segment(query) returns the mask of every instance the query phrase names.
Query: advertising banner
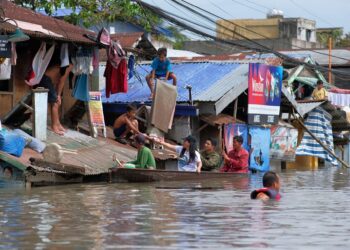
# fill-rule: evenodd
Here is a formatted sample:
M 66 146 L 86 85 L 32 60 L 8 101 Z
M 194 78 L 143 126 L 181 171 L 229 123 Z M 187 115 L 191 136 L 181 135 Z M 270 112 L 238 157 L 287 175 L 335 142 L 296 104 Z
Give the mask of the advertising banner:
M 287 161 L 294 161 L 295 159 L 297 145 L 298 139 L 298 130 L 294 128 L 290 128 L 281 126 L 272 126 L 271 129 L 271 137 L 270 154 L 270 158 L 273 159 Z
M 101 98 L 101 93 L 99 92 L 89 92 L 90 99 L 88 105 L 89 105 L 90 119 L 92 125 L 97 128 L 104 128 L 105 126 L 105 124 L 103 110 Z
M 250 63 L 249 66 L 248 89 L 248 123 L 257 125 L 264 124 L 277 124 L 280 111 L 281 93 L 282 80 L 283 72 L 283 67 L 279 66 L 272 66 L 263 64 L 255 63 Z
M 251 143 L 250 148 L 251 148 L 250 153 L 250 169 L 261 171 L 268 171 L 270 168 L 270 129 L 268 128 L 259 127 L 255 126 L 249 126 L 249 134 Z

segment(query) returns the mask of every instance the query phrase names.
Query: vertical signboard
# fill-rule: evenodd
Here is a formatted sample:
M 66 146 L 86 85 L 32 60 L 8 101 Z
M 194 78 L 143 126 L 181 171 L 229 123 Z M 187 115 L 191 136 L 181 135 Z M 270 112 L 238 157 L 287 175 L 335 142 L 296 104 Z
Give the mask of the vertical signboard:
M 272 66 L 263 64 L 255 63 L 250 63 L 249 66 L 248 89 L 248 123 L 257 125 L 264 124 L 277 124 L 280 111 L 281 93 L 283 70 L 282 66 Z
M 90 99 L 88 103 L 89 113 L 89 121 L 93 129 L 93 137 L 97 137 L 97 130 L 102 128 L 104 137 L 106 137 L 106 131 L 104 118 L 102 102 L 101 97 L 101 92 L 89 92 L 89 95 Z

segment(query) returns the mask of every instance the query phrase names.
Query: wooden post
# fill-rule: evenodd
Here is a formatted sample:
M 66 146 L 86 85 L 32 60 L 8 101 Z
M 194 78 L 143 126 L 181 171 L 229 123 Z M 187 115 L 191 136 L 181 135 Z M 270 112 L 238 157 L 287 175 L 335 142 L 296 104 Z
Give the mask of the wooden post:
M 332 49 L 332 37 L 329 37 L 328 41 L 329 51 L 329 58 L 328 73 L 328 82 L 331 83 L 332 83 L 332 71 L 331 73 L 332 65 L 332 55 L 331 57 Z
M 33 136 L 38 139 L 44 141 L 47 139 L 47 121 L 48 93 L 48 89 L 38 88 L 32 90 L 33 96 L 32 94 L 33 102 L 33 113 L 34 117 L 33 122 Z
M 238 101 L 238 96 L 236 100 L 235 98 L 234 105 L 233 116 L 235 119 L 236 120 L 237 115 Z

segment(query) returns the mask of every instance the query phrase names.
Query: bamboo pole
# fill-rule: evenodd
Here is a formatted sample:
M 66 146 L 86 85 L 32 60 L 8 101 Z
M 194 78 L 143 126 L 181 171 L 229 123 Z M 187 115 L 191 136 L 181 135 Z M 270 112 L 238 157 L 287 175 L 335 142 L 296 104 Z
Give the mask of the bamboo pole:
M 328 81 L 331 85 L 332 79 L 332 71 L 331 73 L 332 67 L 332 55 L 331 57 L 332 49 L 332 37 L 330 36 L 328 40 L 329 53 L 329 57 L 328 60 L 329 58 L 328 62 L 329 60 L 328 67 Z

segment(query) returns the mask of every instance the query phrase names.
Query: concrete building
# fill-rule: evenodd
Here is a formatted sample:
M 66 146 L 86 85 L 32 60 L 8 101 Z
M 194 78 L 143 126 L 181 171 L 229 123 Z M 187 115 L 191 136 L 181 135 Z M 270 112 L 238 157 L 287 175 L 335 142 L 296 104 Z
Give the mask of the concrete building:
M 258 47 L 247 40 L 248 38 L 263 45 L 275 50 L 292 49 L 309 49 L 322 48 L 323 45 L 317 41 L 316 30 L 316 21 L 298 17 L 296 18 L 284 18 L 282 12 L 277 10 L 272 10 L 267 14 L 267 18 L 263 19 L 245 19 L 223 20 L 218 20 L 216 24 L 216 34 L 217 38 L 227 40 L 233 40 L 236 44 L 253 48 Z M 242 50 L 242 46 L 230 46 L 214 41 L 189 41 L 184 43 L 183 49 L 192 51 L 203 54 L 216 54 L 214 55 L 234 53 Z

